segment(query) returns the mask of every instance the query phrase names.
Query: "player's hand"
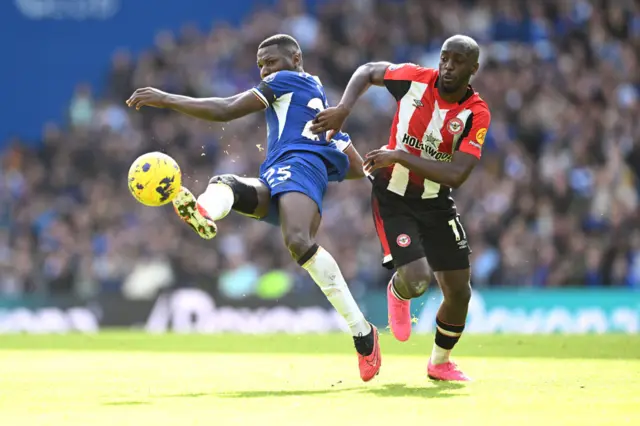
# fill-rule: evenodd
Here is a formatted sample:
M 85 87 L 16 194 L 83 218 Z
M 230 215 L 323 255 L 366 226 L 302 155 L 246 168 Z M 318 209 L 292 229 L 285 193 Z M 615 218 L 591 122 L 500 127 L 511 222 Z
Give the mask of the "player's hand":
M 378 169 L 387 167 L 393 164 L 398 162 L 400 158 L 400 151 L 396 150 L 389 150 L 384 148 L 382 149 L 378 149 L 370 152 L 365 156 L 365 160 L 363 164 L 364 171 L 369 174 Z
M 317 114 L 310 128 L 312 133 L 317 134 L 327 132 L 326 139 L 327 141 L 331 141 L 334 135 L 341 130 L 344 123 L 350 112 L 347 108 L 340 106 L 335 107 L 331 107 L 324 110 Z
M 147 106 L 159 108 L 164 108 L 167 104 L 169 94 L 160 90 L 150 87 L 142 88 L 136 90 L 126 102 L 129 107 L 135 107 L 137 111 L 143 106 Z

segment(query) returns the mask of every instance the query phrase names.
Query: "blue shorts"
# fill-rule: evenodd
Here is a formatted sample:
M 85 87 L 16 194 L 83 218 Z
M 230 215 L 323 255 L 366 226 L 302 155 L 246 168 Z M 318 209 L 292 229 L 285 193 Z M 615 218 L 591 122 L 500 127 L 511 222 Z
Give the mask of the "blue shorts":
M 318 205 L 318 210 L 322 215 L 322 202 L 328 186 L 329 179 L 326 165 L 323 159 L 319 156 L 309 152 L 297 151 L 291 153 L 274 163 L 272 167 L 261 173 L 260 180 L 271 190 L 271 205 L 267 215 L 259 220 L 275 225 L 280 225 L 278 199 L 281 194 L 292 192 L 298 192 L 306 195 Z

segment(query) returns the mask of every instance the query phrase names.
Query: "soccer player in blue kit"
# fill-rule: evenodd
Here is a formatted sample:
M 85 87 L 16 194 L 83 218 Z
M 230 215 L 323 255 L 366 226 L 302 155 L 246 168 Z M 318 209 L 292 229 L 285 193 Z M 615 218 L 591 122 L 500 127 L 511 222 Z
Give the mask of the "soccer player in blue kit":
M 350 142 L 348 134 L 339 133 L 328 142 L 323 134 L 315 135 L 309 130 L 317 113 L 329 107 L 320 79 L 303 71 L 301 47 L 293 37 L 280 34 L 268 38 L 260 44 L 257 53 L 257 62 L 262 81 L 251 90 L 228 98 L 209 98 L 199 99 L 167 93 L 154 88 L 137 89 L 127 101 L 127 106 L 139 109 L 143 106 L 172 109 L 185 114 L 211 121 L 226 122 L 266 109 L 268 139 L 265 160 L 260 168 L 260 178 L 244 178 L 234 175 L 223 175 L 213 177 L 204 193 L 197 198 L 184 186 L 173 202 L 178 215 L 205 239 L 214 238 L 217 232 L 215 221 L 222 219 L 232 210 L 251 217 L 281 226 L 285 244 L 292 256 L 311 276 L 337 311 L 345 318 L 353 336 L 362 380 L 368 381 L 378 374 L 382 361 L 376 328 L 367 321 L 354 300 L 337 263 L 332 256 L 314 241 L 320 224 L 323 198 L 329 181 L 340 181 L 352 177 L 363 177 L 362 159 Z

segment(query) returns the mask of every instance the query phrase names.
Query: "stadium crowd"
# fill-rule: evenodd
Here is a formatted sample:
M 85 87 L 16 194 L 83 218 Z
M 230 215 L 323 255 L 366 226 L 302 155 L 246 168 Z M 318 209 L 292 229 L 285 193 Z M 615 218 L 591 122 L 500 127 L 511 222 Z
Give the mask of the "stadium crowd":
M 481 68 L 473 84 L 492 109 L 492 123 L 479 167 L 454 195 L 471 244 L 474 286 L 640 286 L 640 30 L 640 3 L 636 1 L 540 0 L 352 1 L 326 1 L 313 15 L 297 0 L 281 1 L 278 9 L 259 9 L 238 28 L 215 22 L 210 32 L 188 25 L 178 34 L 159 32 L 153 49 L 135 58 L 125 50 L 115 52 L 105 89 L 99 96 L 92 88 L 80 84 L 68 107 L 68 122 L 44 125 L 41 148 L 33 150 L 15 140 L 1 156 L 0 177 L 0 295 L 42 292 L 91 296 L 101 292 L 123 292 L 129 297 L 149 297 L 159 287 L 195 285 L 224 292 L 231 297 L 258 292 L 264 272 L 276 270 L 283 286 L 303 293 L 313 286 L 286 252 L 277 228 L 233 214 L 219 224 L 219 237 L 205 242 L 177 219 L 170 207 L 152 208 L 139 205 L 127 191 L 126 175 L 133 158 L 146 151 L 161 150 L 176 158 L 183 170 L 185 184 L 198 194 L 212 175 L 226 173 L 255 176 L 264 153 L 265 125 L 261 113 L 227 124 L 208 123 L 163 110 L 128 111 L 124 102 L 136 87 L 150 86 L 197 97 L 233 95 L 257 83 L 255 48 L 264 37 L 281 31 L 294 35 L 303 46 L 305 70 L 321 78 L 332 103 L 336 103 L 355 67 L 370 60 L 408 61 L 436 67 L 442 41 L 451 34 L 466 33 L 482 43 Z M 336 257 L 356 296 L 371 288 L 383 289 L 390 274 L 380 266 L 381 254 L 370 213 L 368 180 L 331 184 L 319 240 Z M 384 88 L 370 90 L 349 119 L 347 129 L 361 154 L 386 143 L 395 104 Z

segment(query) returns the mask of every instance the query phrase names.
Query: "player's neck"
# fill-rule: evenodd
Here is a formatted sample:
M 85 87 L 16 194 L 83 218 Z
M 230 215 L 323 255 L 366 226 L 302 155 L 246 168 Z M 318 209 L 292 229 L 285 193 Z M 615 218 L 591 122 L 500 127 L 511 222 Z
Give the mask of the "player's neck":
M 455 104 L 460 102 L 465 96 L 468 90 L 468 83 L 464 85 L 455 91 L 453 92 L 447 92 L 442 90 L 440 81 L 437 85 L 438 94 L 443 100 L 449 103 Z

